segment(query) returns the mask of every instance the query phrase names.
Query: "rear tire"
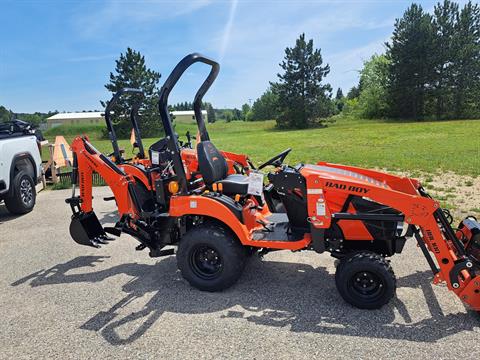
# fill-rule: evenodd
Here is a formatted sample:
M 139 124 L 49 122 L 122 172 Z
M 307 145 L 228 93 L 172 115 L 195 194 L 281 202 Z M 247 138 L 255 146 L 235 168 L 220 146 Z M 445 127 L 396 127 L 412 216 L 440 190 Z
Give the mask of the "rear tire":
M 344 300 L 355 307 L 363 309 L 378 309 L 390 301 L 395 294 L 396 288 L 396 279 L 391 266 L 382 256 L 371 252 L 359 252 L 342 260 L 337 268 L 335 278 L 337 289 Z
M 11 195 L 5 198 L 5 204 L 9 212 L 13 214 L 24 214 L 29 212 L 33 210 L 35 203 L 36 199 L 36 195 L 35 184 L 31 176 L 24 171 L 19 171 L 14 177 L 10 185 L 11 189 Z
M 200 290 L 213 292 L 227 289 L 235 283 L 241 276 L 245 265 L 246 254 L 246 250 L 233 233 L 221 225 L 214 223 L 205 223 L 194 227 L 185 234 L 181 239 L 178 246 L 177 257 L 177 264 L 182 275 L 191 285 Z

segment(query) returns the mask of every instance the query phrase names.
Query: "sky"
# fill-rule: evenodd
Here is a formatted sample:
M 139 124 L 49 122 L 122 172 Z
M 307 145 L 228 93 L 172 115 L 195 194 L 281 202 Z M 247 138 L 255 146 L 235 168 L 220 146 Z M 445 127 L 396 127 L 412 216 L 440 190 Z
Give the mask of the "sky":
M 102 110 L 99 101 L 109 99 L 110 95 L 104 87 L 119 55 L 129 47 L 141 52 L 145 57 L 147 66 L 162 74 L 160 86 L 178 61 L 190 52 L 198 52 L 217 60 L 221 67 L 219 76 L 204 100 L 212 103 L 215 108 L 234 107 L 240 108 L 243 103 L 251 103 L 263 93 L 281 70 L 278 64 L 283 60 L 285 48 L 295 45 L 295 40 L 303 31 L 308 39 L 313 39 L 315 47 L 320 48 L 324 62 L 330 64 L 331 72 L 325 79 L 336 90 L 340 86 L 344 93 L 357 83 L 362 63 L 375 53 L 382 53 L 391 35 L 395 19 L 400 17 L 412 1 L 354 1 L 274 0 L 254 1 L 247 0 L 135 1 L 46 1 L 0 0 L 0 104 L 16 112 Z M 209 71 L 206 65 L 194 64 L 171 93 L 169 103 L 192 101 L 195 93 Z M 429 11 L 434 8 L 434 1 L 416 1 Z

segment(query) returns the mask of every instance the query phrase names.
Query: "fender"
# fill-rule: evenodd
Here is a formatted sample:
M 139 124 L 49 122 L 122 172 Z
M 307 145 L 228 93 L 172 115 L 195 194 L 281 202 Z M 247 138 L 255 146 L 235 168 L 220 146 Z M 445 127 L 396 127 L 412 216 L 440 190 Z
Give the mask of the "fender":
M 12 159 L 10 170 L 10 177 L 8 193 L 10 197 L 13 193 L 13 188 L 11 185 L 15 173 L 15 169 L 18 161 L 25 160 L 29 162 L 32 168 L 33 172 L 33 176 L 32 178 L 35 183 L 35 185 L 38 181 L 37 170 L 34 159 L 30 153 L 29 153 L 23 152 L 25 153 L 19 153 L 15 155 Z
M 11 179 L 14 175 L 14 171 L 17 161 L 22 160 L 28 160 L 32 166 L 33 174 L 34 175 L 33 180 L 36 181 L 37 179 L 37 170 L 35 165 L 35 161 L 30 153 L 18 153 L 13 157 L 11 165 L 10 174 Z
M 219 219 L 234 232 L 243 245 L 250 243 L 249 232 L 246 226 L 242 224 L 228 207 L 217 201 L 212 198 L 203 196 L 194 195 L 192 196 L 173 196 L 170 201 L 170 216 L 179 217 L 186 215 L 198 215 L 211 217 L 217 219 Z

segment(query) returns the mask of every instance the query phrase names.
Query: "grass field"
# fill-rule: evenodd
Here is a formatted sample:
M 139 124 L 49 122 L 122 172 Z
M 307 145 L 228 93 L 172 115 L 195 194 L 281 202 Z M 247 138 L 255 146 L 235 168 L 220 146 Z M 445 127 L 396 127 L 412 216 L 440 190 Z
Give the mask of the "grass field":
M 300 162 L 311 163 L 318 161 L 326 161 L 366 167 L 373 167 L 399 171 L 439 173 L 449 170 L 460 175 L 470 175 L 475 177 L 480 175 L 480 120 L 428 122 L 398 122 L 375 120 L 360 120 L 340 117 L 326 128 L 285 131 L 275 130 L 275 121 L 253 122 L 219 122 L 208 125 L 210 137 L 219 149 L 248 154 L 256 163 L 260 163 L 289 147 L 293 149 L 287 159 L 291 165 Z M 76 134 L 87 133 L 90 137 L 93 144 L 102 152 L 111 152 L 111 145 L 108 140 L 101 139 L 101 127 L 97 126 L 62 128 L 58 127 L 46 132 L 46 137 L 52 140 L 56 134 L 63 134 L 69 143 Z M 196 134 L 196 126 L 181 123 L 176 125 L 176 130 L 184 140 L 185 131 L 190 130 L 192 134 Z M 120 144 L 129 154 L 131 147 L 128 140 L 121 140 Z M 144 139 L 144 145 L 147 147 L 158 139 Z

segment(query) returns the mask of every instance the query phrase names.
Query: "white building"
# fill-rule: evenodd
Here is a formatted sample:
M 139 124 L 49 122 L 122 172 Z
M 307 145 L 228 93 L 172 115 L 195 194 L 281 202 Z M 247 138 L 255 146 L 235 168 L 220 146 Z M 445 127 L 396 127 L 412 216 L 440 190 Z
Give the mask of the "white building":
M 104 124 L 105 122 L 102 112 L 79 112 L 75 113 L 59 113 L 48 118 L 47 119 L 47 128 L 51 128 L 65 124 L 73 125 L 80 124 L 97 124 L 101 123 Z
M 193 110 L 190 110 L 186 111 L 172 111 L 171 114 L 171 118 L 177 122 L 186 123 L 194 123 L 196 122 L 195 115 Z M 208 122 L 207 112 L 206 110 L 202 110 L 202 116 L 205 122 Z
M 62 125 L 67 124 L 71 125 L 84 124 L 105 124 L 105 120 L 102 112 L 76 112 L 74 113 L 59 113 L 48 118 L 47 119 L 47 128 L 51 128 Z M 193 110 L 186 111 L 171 111 L 171 119 L 177 122 L 184 123 L 196 123 L 195 115 Z M 202 110 L 202 115 L 205 122 L 208 122 L 207 110 Z

